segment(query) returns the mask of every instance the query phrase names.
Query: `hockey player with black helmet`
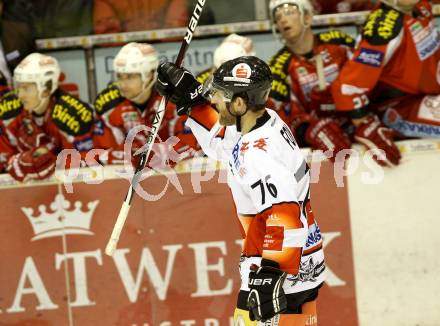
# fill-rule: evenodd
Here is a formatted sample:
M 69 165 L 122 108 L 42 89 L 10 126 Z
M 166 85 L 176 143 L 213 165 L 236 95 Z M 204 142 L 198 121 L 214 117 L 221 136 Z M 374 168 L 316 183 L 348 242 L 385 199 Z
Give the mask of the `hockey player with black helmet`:
M 203 84 L 209 79 L 212 78 L 213 73 L 225 62 L 241 56 L 255 55 L 254 45 L 251 38 L 239 35 L 234 33 L 228 35 L 216 49 L 215 48 L 213 59 L 213 66 L 195 75 L 197 81 Z M 195 138 L 185 124 L 187 119 L 187 115 L 181 115 L 171 121 L 174 129 L 174 135 L 178 136 L 181 141 L 197 151 L 199 155 L 202 151 Z M 212 110 L 211 114 L 206 115 L 206 111 L 210 110 L 209 108 L 204 109 L 200 108 L 198 109 L 205 112 L 200 122 L 210 124 L 209 120 L 213 117 L 213 121 L 217 121 L 217 114 L 215 110 Z
M 157 88 L 162 95 L 168 96 L 176 105 L 179 114 L 188 114 L 187 125 L 192 131 L 206 155 L 214 159 L 229 163 L 228 182 L 236 208 L 243 242 L 240 264 L 241 284 L 234 316 L 234 325 L 258 325 L 260 321 L 280 325 L 317 325 L 316 298 L 325 277 L 325 267 L 321 233 L 312 211 L 310 200 L 310 172 L 302 154 L 289 128 L 274 111 L 265 107 L 272 84 L 272 76 L 269 66 L 261 59 L 249 55 L 225 62 L 217 70 L 210 81 L 202 85 L 186 70 L 169 63 L 159 65 Z M 207 110 L 207 102 L 217 109 L 218 115 L 210 126 L 199 122 L 205 113 L 212 118 L 214 110 Z

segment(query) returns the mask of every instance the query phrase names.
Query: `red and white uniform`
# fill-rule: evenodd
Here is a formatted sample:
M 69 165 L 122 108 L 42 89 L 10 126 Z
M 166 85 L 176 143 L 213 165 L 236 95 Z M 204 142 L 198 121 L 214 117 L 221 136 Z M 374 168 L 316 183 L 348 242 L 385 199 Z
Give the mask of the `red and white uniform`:
M 273 75 L 274 80 L 270 97 L 270 106 L 274 108 L 287 124 L 291 125 L 293 121 L 297 119 L 308 121 L 312 112 L 318 118 L 335 115 L 334 105 L 332 105 L 332 99 L 327 92 L 316 92 L 319 83 L 318 78 L 316 56 L 320 55 L 323 61 L 323 72 L 327 84 L 331 84 L 338 76 L 340 71 L 351 55 L 351 49 L 354 45 L 354 39 L 350 36 L 338 30 L 327 31 L 320 33 L 315 36 L 314 48 L 309 57 L 300 56 L 295 54 L 287 47 L 282 48 L 269 62 Z
M 201 112 L 195 107 L 189 117 L 187 123 L 196 137 L 205 153 L 211 158 L 228 162 L 228 184 L 232 193 L 243 238 L 242 256 L 240 267 L 242 281 L 241 290 L 248 291 L 248 277 L 251 264 L 259 264 L 263 258 L 278 262 L 281 269 L 289 274 L 284 285 L 284 290 L 287 294 L 300 292 L 318 287 L 325 279 L 325 268 L 321 234 L 311 209 L 309 185 L 310 175 L 308 166 L 288 127 L 274 111 L 269 109 L 257 124 L 256 128 L 244 135 L 238 132 L 234 126 L 224 128 L 217 122 L 212 128 L 208 129 L 193 117 Z
M 361 38 L 352 58 L 343 68 L 338 78 L 332 85 L 332 91 L 337 110 L 350 111 L 365 107 L 371 102 L 380 102 L 384 99 L 389 99 L 401 94 L 440 94 L 440 34 L 435 25 L 430 2 L 423 0 L 415 6 L 412 16 L 404 14 L 383 3 L 372 11 L 363 27 Z
M 105 149 L 109 150 L 107 163 L 122 163 L 124 155 L 124 145 L 127 135 L 132 128 L 137 126 L 144 125 L 150 127 L 156 111 L 161 101 L 161 96 L 157 95 L 151 96 L 149 100 L 143 105 L 138 105 L 122 96 L 119 90 L 114 84 L 111 84 L 99 94 L 95 101 L 95 108 L 97 115 L 94 133 L 94 137 L 97 148 Z M 174 146 L 174 150 L 180 155 L 180 160 L 193 155 L 193 149 L 197 149 L 197 143 L 192 135 L 187 133 L 187 129 L 182 129 L 178 118 L 175 117 L 175 110 L 174 105 L 170 103 L 166 109 L 165 115 L 159 130 L 157 142 L 165 143 L 169 137 L 174 136 L 179 137 L 179 142 Z M 134 145 L 135 149 L 141 148 L 145 141 L 145 134 L 141 137 L 137 137 Z M 167 150 L 160 147 L 156 150 Z M 163 153 L 165 156 L 169 153 Z
M 10 111 L 0 117 L 10 136 L 12 145 L 17 142 L 14 139 L 24 124 L 23 119 L 32 119 L 51 139 L 56 153 L 64 149 L 77 149 L 83 157 L 94 147 L 92 136 L 93 128 L 93 109 L 86 103 L 58 89 L 51 97 L 49 106 L 43 116 L 38 117 L 25 111 L 19 99 L 16 97 L 14 92 L 11 92 L 2 98 L 2 105 L 10 107 Z
M 148 126 L 151 125 L 151 119 L 155 109 L 158 105 L 160 101 L 160 96 L 152 97 L 143 105 L 138 105 L 122 96 L 119 90 L 115 84 L 108 84 L 110 85 L 98 94 L 94 104 L 97 115 L 97 125 L 95 128 L 95 138 L 98 147 L 105 148 L 123 149 L 125 139 L 128 133 L 133 127 L 145 124 Z M 172 108 L 169 107 L 164 118 L 164 123 L 162 123 L 161 128 L 158 134 L 161 139 L 165 140 L 169 137 L 169 133 L 166 127 L 168 122 L 172 116 Z M 102 127 L 99 123 L 103 123 Z
M 56 155 L 64 149 L 76 149 L 84 160 L 88 152 L 94 148 L 93 137 L 93 109 L 86 103 L 58 89 L 51 96 L 48 108 L 42 116 L 37 116 L 26 111 L 14 92 L 7 93 L 2 99 L 0 104 L 3 109 L 0 117 L 7 143 L 1 146 L 2 153 L 10 156 L 17 153 L 26 154 L 17 161 L 9 162 L 9 171 L 16 179 L 21 180 L 28 178 L 39 179 L 49 176 L 54 170 Z M 34 152 L 40 147 L 45 147 L 49 152 L 42 157 Z M 69 165 L 70 159 L 67 159 L 66 164 Z M 12 148 L 15 153 L 10 153 Z

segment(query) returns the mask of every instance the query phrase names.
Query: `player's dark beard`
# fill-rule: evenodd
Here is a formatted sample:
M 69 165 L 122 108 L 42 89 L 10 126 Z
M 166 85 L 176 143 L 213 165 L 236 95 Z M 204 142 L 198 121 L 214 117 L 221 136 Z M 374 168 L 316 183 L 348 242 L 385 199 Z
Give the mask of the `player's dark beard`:
M 236 123 L 236 119 L 235 118 L 230 112 L 228 108 L 228 103 L 224 109 L 220 110 L 219 111 L 218 105 L 216 105 L 216 109 L 219 113 L 219 121 L 222 126 L 231 126 L 235 124 Z
M 220 113 L 220 117 L 219 121 L 222 126 L 231 126 L 235 124 L 236 123 L 236 119 L 226 111 L 227 112 Z

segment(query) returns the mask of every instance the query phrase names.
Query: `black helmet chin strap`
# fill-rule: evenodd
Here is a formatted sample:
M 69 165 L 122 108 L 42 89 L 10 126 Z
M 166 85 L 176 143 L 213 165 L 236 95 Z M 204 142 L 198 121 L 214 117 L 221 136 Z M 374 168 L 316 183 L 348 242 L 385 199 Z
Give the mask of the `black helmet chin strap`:
M 240 115 L 233 114 L 231 111 L 231 103 L 226 103 L 226 107 L 229 113 L 230 114 L 236 118 L 236 127 L 238 132 L 241 132 L 241 119 L 248 111 L 248 107 L 246 107 L 246 109 L 244 113 Z
M 238 132 L 241 132 L 241 116 L 235 116 L 236 118 L 236 127 Z

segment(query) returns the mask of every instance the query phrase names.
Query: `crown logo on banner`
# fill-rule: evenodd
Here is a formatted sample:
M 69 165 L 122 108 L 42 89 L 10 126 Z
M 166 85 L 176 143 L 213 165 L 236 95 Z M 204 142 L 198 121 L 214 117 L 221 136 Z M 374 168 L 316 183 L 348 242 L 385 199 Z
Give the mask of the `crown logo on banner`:
M 35 235 L 32 239 L 32 241 L 38 240 L 51 237 L 63 236 L 63 234 L 80 235 L 94 235 L 94 233 L 90 231 L 91 221 L 95 210 L 99 202 L 98 200 L 90 202 L 87 205 L 88 210 L 83 212 L 82 208 L 83 204 L 79 201 L 75 202 L 72 208 L 70 202 L 66 200 L 62 194 L 57 194 L 54 200 L 50 205 L 50 212 L 47 211 L 47 207 L 45 205 L 41 205 L 38 207 L 39 215 L 34 216 L 34 210 L 31 208 L 22 207 L 21 209 L 31 223 Z

